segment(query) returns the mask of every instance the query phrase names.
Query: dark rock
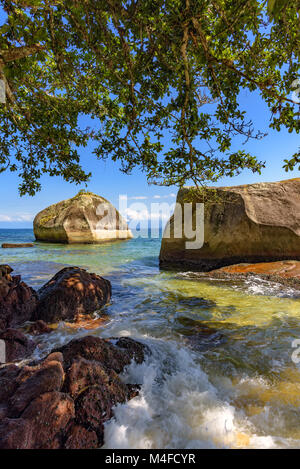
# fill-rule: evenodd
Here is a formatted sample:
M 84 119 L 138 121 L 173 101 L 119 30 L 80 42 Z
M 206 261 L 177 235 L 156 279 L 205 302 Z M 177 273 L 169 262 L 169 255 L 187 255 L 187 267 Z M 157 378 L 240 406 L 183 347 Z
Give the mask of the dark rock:
M 31 431 L 31 439 L 30 448 L 35 449 L 57 449 L 62 447 L 63 432 L 66 428 L 68 424 L 75 416 L 74 402 L 69 396 L 60 392 L 55 391 L 42 394 L 30 403 L 22 415 L 22 419 L 29 423 Z
M 39 335 L 52 332 L 52 329 L 42 320 L 38 320 L 29 326 L 28 332 L 33 335 Z
M 0 267 L 0 330 L 3 330 L 13 326 L 21 325 L 26 321 L 30 320 L 33 312 L 37 305 L 37 296 L 36 292 L 22 281 L 20 276 L 12 276 L 10 275 L 13 270 L 10 266 L 2 265 Z
M 6 362 L 10 362 L 20 360 L 27 357 L 32 353 L 36 346 L 34 342 L 27 337 L 21 331 L 14 329 L 10 328 L 0 333 L 0 339 L 5 341 L 6 349 Z
M 128 338 L 112 339 L 116 344 L 116 346 L 111 343 L 107 338 L 107 340 L 92 336 L 86 336 L 81 338 L 72 340 L 70 343 L 58 349 L 64 356 L 65 363 L 69 366 L 75 358 L 81 357 L 90 360 L 94 360 L 100 362 L 102 366 L 107 369 L 111 369 L 119 373 L 134 359 L 139 363 L 143 362 L 144 356 L 145 346 Z
M 48 282 L 39 290 L 39 301 L 34 315 L 34 319 L 43 320 L 49 323 L 69 319 L 75 319 L 79 315 L 94 312 L 110 301 L 111 295 L 111 285 L 109 281 L 93 273 L 89 273 L 85 270 L 77 267 L 67 267 L 60 271 Z
M 120 372 L 133 358 L 142 361 L 144 346 L 128 338 L 114 339 L 116 343 L 121 342 L 119 347 L 106 340 L 90 336 L 72 341 L 58 351 L 54 351 L 41 361 L 30 365 L 25 365 L 20 369 L 13 365 L 8 365 L 0 370 L 0 449 L 56 449 L 60 448 L 75 449 L 99 448 L 103 444 L 104 434 L 104 423 L 113 416 L 113 408 L 116 404 L 125 402 L 138 394 L 139 386 L 134 384 L 128 385 L 122 382 L 116 371 Z
M 10 397 L 14 394 L 18 386 L 16 379 L 20 371 L 20 370 L 16 365 L 10 364 L 5 367 L 0 369 L 0 403 L 6 403 Z
M 68 436 L 64 446 L 66 450 L 67 449 L 97 449 L 99 446 L 98 438 L 96 432 L 92 430 L 87 430 L 84 426 L 77 424 L 73 424 L 70 428 L 68 432 Z
M 23 248 L 34 247 L 34 244 L 32 243 L 3 243 L 2 246 L 2 248 Z
M 47 392 L 58 391 L 61 389 L 64 379 L 64 371 L 60 362 L 47 362 L 31 376 L 21 384 L 13 396 L 9 399 L 9 413 L 10 417 L 17 418 L 32 400 Z

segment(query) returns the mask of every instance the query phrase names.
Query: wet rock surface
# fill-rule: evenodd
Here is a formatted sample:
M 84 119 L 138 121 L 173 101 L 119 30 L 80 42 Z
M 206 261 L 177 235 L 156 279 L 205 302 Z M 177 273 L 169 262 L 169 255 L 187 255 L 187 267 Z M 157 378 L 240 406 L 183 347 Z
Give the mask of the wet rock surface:
M 98 448 L 104 443 L 104 423 L 113 416 L 113 407 L 119 403 L 123 403 L 137 395 L 139 386 L 135 384 L 124 384 L 118 375 L 132 360 L 141 363 L 147 350 L 144 345 L 129 338 L 124 338 L 109 340 L 91 336 L 87 336 L 73 341 L 56 350 L 39 362 L 19 367 L 12 364 L 0 369 L 0 449 L 53 449 L 64 448 L 71 449 Z
M 263 279 L 277 282 L 300 290 L 300 261 L 288 260 L 281 261 L 266 263 L 246 264 L 239 264 L 228 266 L 209 272 L 208 276 L 215 278 L 222 278 L 234 280 L 238 280 L 253 276 L 254 275 L 258 276 Z
M 5 344 L 6 362 L 10 362 L 20 360 L 27 357 L 32 353 L 36 346 L 34 342 L 30 339 L 23 333 L 21 331 L 14 329 L 10 328 L 0 333 L 0 340 L 4 340 Z
M 90 273 L 83 269 L 76 267 L 67 267 L 60 271 L 48 282 L 39 290 L 39 300 L 33 316 L 34 320 L 42 320 L 49 323 L 67 319 L 76 319 L 79 315 L 91 313 L 99 309 L 111 300 L 111 285 L 109 281 L 93 273 Z
M 13 269 L 7 265 L 0 265 L 0 331 L 10 327 L 22 324 L 31 319 L 33 312 L 36 308 L 38 299 L 35 291 L 22 281 L 20 275 L 12 276 Z
M 48 333 L 52 332 L 52 329 L 42 320 L 38 320 L 33 323 L 33 325 L 32 323 L 28 329 L 28 332 L 33 335 L 39 335 Z

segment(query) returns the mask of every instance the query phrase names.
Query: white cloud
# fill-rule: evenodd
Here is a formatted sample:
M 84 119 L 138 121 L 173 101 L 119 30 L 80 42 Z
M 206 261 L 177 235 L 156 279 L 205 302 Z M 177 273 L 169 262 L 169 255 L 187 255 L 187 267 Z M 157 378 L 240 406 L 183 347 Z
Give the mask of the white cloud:
M 171 194 L 165 195 L 154 195 L 153 198 L 156 199 L 164 199 L 172 197 L 173 198 L 175 197 L 176 199 L 176 194 L 172 193 Z
M 27 213 L 19 214 L 17 213 L 13 215 L 0 214 L 0 222 L 22 222 L 26 221 L 28 222 L 33 221 L 34 216 L 31 214 Z
M 119 198 L 121 200 L 146 200 L 149 198 L 146 196 L 133 196 L 129 197 L 126 195 L 120 195 Z
M 6 222 L 12 221 L 12 218 L 9 216 L 0 214 L 0 221 L 3 222 L 8 221 Z

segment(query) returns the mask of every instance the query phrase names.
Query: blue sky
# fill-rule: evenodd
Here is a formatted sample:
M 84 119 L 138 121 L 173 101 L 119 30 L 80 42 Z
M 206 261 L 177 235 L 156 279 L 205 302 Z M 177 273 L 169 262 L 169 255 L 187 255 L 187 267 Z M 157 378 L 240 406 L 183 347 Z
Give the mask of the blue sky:
M 299 136 L 295 133 L 290 134 L 284 130 L 278 132 L 268 129 L 270 115 L 265 104 L 261 100 L 257 94 L 244 91 L 241 96 L 241 107 L 247 111 L 249 118 L 253 119 L 256 128 L 269 133 L 262 141 L 251 140 L 243 147 L 238 139 L 235 144 L 236 148 L 243 148 L 257 156 L 259 160 L 266 160 L 266 166 L 261 175 L 253 174 L 249 171 L 245 171 L 235 178 L 222 178 L 216 186 L 244 184 L 266 181 L 276 181 L 300 176 L 298 169 L 287 173 L 282 168 L 283 160 L 296 152 L 299 146 Z M 177 187 L 160 187 L 147 184 L 146 175 L 137 170 L 128 176 L 120 172 L 118 164 L 110 161 L 99 161 L 92 153 L 93 148 L 91 144 L 86 148 L 81 150 L 81 159 L 84 169 L 93 173 L 87 189 L 105 197 L 118 207 L 119 194 L 127 194 L 130 202 L 145 202 L 148 206 L 152 202 L 159 202 L 159 200 L 172 203 L 177 192 Z M 45 176 L 41 178 L 42 190 L 33 197 L 26 196 L 20 197 L 18 193 L 19 180 L 15 173 L 5 172 L 0 175 L 0 228 L 32 228 L 32 221 L 36 213 L 49 205 L 73 196 L 81 189 L 86 187 L 67 183 L 60 178 L 52 178 Z M 3 24 L 3 16 L 0 9 L 0 24 Z

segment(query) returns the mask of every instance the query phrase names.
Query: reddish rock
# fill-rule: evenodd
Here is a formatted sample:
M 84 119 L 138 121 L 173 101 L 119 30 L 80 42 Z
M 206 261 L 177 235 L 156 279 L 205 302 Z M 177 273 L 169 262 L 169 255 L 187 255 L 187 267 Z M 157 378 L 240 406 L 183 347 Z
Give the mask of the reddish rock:
M 124 368 L 127 365 L 134 359 L 139 363 L 143 362 L 144 356 L 145 346 L 129 338 L 111 339 L 115 342 L 114 346 L 108 339 L 106 340 L 92 336 L 86 336 L 81 338 L 73 340 L 69 343 L 57 350 L 63 354 L 66 365 L 70 365 L 75 358 L 81 357 L 90 360 L 94 360 L 100 362 L 102 366 L 108 369 L 112 369 L 118 373 L 120 373 Z
M 16 390 L 18 386 L 16 379 L 20 371 L 18 367 L 12 364 L 0 369 L 0 403 L 6 404 L 8 400 Z
M 9 327 L 19 325 L 31 319 L 32 314 L 37 305 L 37 295 L 35 291 L 22 281 L 20 276 L 12 276 L 10 275 L 13 270 L 9 265 L 0 265 L 0 330 L 3 330 Z
M 85 270 L 77 267 L 67 267 L 58 272 L 54 277 L 39 290 L 39 301 L 34 316 L 35 319 L 41 319 L 49 323 L 56 322 L 60 320 L 75 319 L 81 314 L 94 312 L 110 301 L 111 295 L 111 285 L 109 281 L 93 273 L 89 273 Z
M 22 419 L 23 419 L 30 424 L 31 432 L 31 437 L 30 448 L 35 449 L 57 449 L 62 447 L 63 435 L 68 424 L 75 416 L 74 402 L 68 395 L 57 391 L 53 391 L 42 394 L 30 403 L 22 415 Z
M 6 418 L 1 421 L 0 426 L 0 449 L 30 449 L 32 442 L 32 431 L 31 427 L 30 422 L 22 419 L 12 419 Z
M 27 357 L 32 353 L 36 346 L 34 342 L 27 337 L 21 331 L 14 329 L 8 329 L 0 333 L 0 339 L 5 341 L 6 349 L 6 362 L 17 361 Z
M 250 275 L 257 275 L 264 279 L 276 281 L 291 286 L 300 290 L 300 261 L 287 260 L 283 261 L 251 264 L 238 264 L 224 267 L 210 272 L 209 275 L 218 278 L 242 279 Z
M 73 424 L 70 428 L 68 432 L 68 437 L 64 445 L 66 449 L 95 449 L 99 447 L 98 438 L 96 432 L 92 430 L 88 430 L 81 425 Z
M 52 332 L 52 329 L 42 320 L 37 320 L 29 327 L 28 332 L 33 335 L 39 335 Z
M 119 347 L 106 340 L 94 337 L 86 337 L 72 341 L 58 351 L 54 351 L 41 361 L 19 368 L 13 365 L 8 365 L 0 370 L 0 449 L 22 449 L 99 448 L 104 442 L 104 423 L 113 416 L 113 407 L 118 403 L 122 403 L 137 395 L 139 386 L 123 384 L 115 370 L 121 371 L 133 358 L 142 361 L 145 347 L 129 338 L 114 339 L 114 344 L 120 342 Z
M 3 243 L 2 246 L 2 248 L 23 248 L 34 247 L 34 244 L 32 243 Z
M 213 273 L 222 272 L 230 274 L 245 274 L 249 273 L 254 274 L 273 275 L 280 276 L 284 278 L 300 278 L 300 261 L 286 260 L 288 261 L 281 261 L 265 263 L 247 264 L 238 264 L 229 266 L 213 271 Z
M 64 372 L 61 363 L 52 361 L 47 363 L 39 369 L 31 376 L 22 383 L 9 401 L 9 415 L 14 418 L 18 417 L 32 400 L 44 393 L 51 391 L 59 391 L 62 386 L 64 378 Z

